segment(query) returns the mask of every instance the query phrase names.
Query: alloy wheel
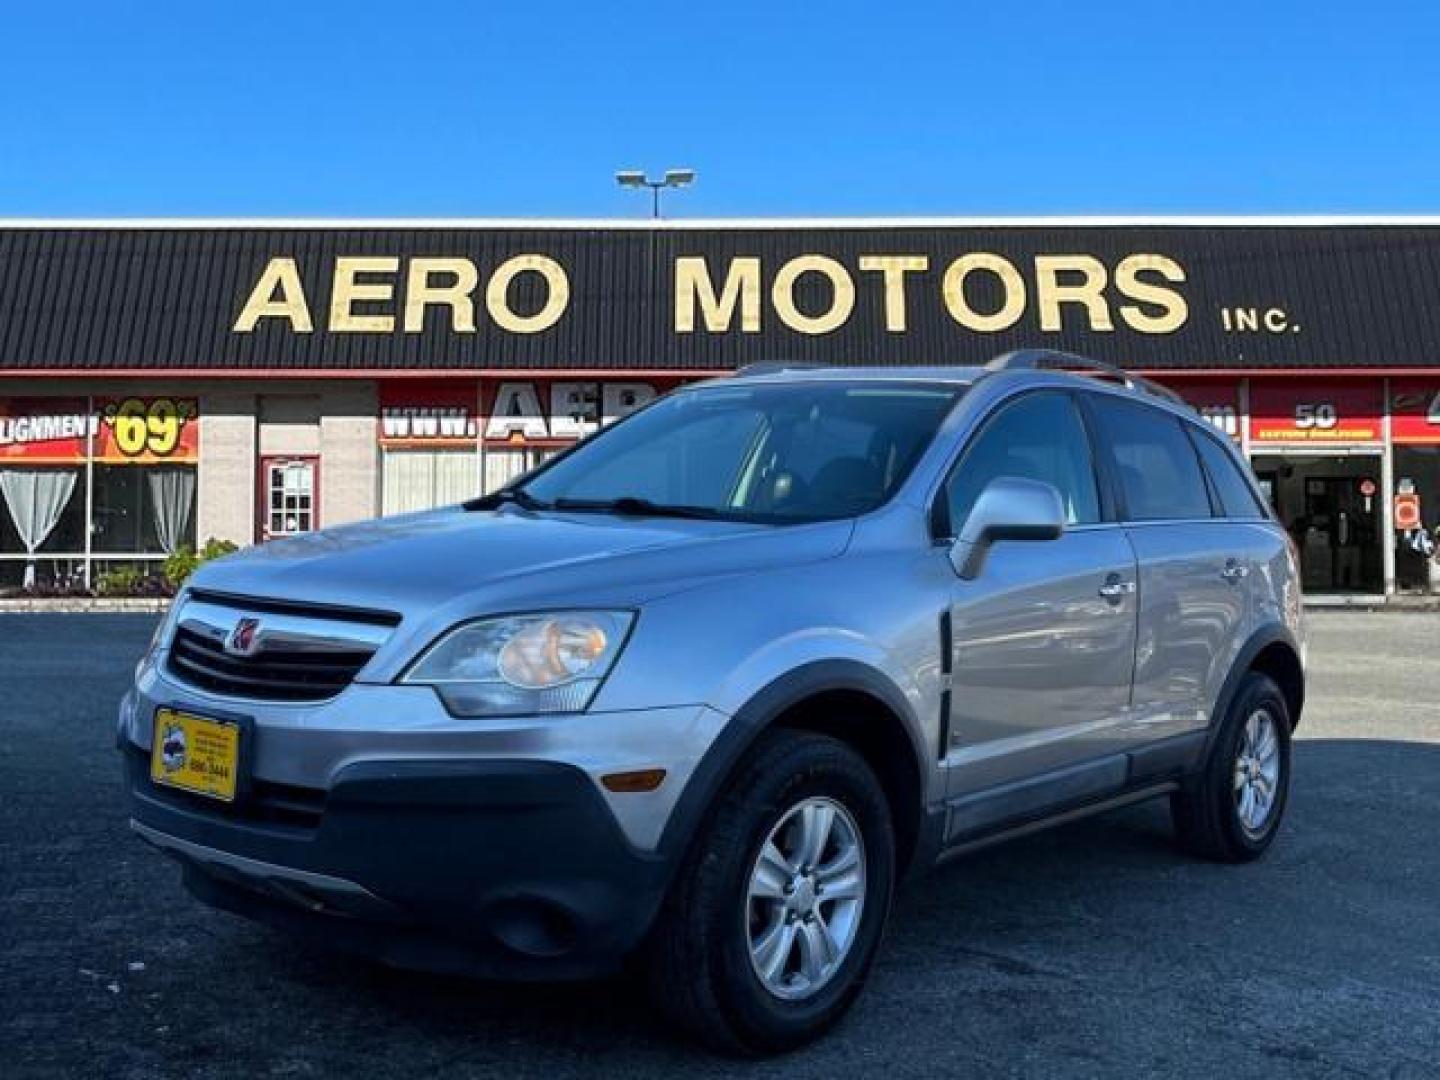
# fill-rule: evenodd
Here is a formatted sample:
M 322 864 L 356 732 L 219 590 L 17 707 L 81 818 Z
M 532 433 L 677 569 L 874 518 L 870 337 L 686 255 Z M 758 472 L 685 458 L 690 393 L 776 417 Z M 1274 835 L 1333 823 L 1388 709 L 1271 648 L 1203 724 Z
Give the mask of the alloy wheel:
M 1237 818 L 1243 830 L 1252 838 L 1262 836 L 1270 823 L 1276 804 L 1282 765 L 1278 732 L 1274 718 L 1266 708 L 1253 710 L 1246 721 L 1234 766 L 1233 789 Z
M 775 996 L 789 1001 L 810 998 L 836 974 L 848 955 L 857 937 L 866 894 L 866 856 L 860 831 L 850 812 L 838 801 L 825 797 L 808 797 L 789 809 L 769 832 L 753 864 L 746 897 L 745 921 L 752 965 L 763 986 Z

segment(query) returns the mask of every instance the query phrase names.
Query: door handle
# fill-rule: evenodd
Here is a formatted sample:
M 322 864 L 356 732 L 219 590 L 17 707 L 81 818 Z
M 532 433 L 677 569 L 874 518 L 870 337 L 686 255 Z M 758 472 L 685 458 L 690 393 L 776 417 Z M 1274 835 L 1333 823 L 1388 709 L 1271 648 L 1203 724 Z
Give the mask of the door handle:
M 1224 568 L 1220 572 L 1222 577 L 1228 581 L 1234 582 L 1246 578 L 1250 571 L 1249 567 L 1241 564 L 1233 558 L 1227 560 Z
M 1118 573 L 1110 573 L 1103 584 L 1099 587 L 1098 594 L 1112 604 L 1119 604 L 1126 595 L 1133 594 L 1136 590 L 1136 585 L 1134 581 L 1124 581 Z

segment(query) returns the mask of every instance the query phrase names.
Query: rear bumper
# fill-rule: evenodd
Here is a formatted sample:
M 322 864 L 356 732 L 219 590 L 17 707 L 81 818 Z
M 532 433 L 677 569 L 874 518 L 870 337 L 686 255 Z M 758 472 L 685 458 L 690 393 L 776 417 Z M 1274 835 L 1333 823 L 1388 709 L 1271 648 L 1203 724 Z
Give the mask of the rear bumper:
M 338 771 L 311 823 L 255 816 L 244 804 L 231 809 L 157 787 L 149 781 L 145 754 L 131 744 L 125 748 L 132 826 L 140 836 L 182 862 L 190 891 L 213 905 L 401 966 L 503 978 L 575 978 L 610 972 L 641 942 L 659 907 L 671 871 L 668 858 L 632 847 L 587 773 L 569 765 L 529 760 L 366 761 Z

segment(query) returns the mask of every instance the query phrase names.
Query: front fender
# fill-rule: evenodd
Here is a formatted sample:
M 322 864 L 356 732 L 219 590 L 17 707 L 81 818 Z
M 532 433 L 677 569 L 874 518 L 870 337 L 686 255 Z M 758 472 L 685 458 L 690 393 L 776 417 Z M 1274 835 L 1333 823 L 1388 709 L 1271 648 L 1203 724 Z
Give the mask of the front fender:
M 904 706 L 895 711 L 912 720 L 920 709 L 924 694 L 909 670 L 869 638 L 859 633 L 837 629 L 799 629 L 765 643 L 729 669 L 711 692 L 714 698 L 706 703 L 729 715 L 735 715 L 753 701 L 777 686 L 804 683 L 799 673 L 810 666 L 827 664 L 837 677 L 844 676 L 885 688 L 885 692 Z
M 734 768 L 762 732 L 791 707 L 817 694 L 842 690 L 865 693 L 884 703 L 901 721 L 909 738 L 922 778 L 929 774 L 919 723 L 908 699 L 898 686 L 879 669 L 853 658 L 817 659 L 784 672 L 760 688 L 735 710 L 730 720 L 700 762 L 672 812 L 658 846 L 661 852 L 679 859 L 707 809 L 712 805 Z

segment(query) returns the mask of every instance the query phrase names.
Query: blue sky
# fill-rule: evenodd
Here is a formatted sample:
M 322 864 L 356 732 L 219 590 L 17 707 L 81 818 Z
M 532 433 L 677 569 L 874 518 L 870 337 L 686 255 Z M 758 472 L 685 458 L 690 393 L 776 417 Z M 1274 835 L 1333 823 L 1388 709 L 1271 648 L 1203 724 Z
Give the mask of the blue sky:
M 726 0 L 722 3 L 409 3 L 31 2 L 11 0 L 0 14 L 0 215 L 488 215 L 639 216 L 648 210 L 639 196 L 614 187 L 615 168 L 693 166 L 700 182 L 670 202 L 672 216 L 1166 212 L 1440 211 L 1440 5 L 1422 2 L 1076 3 L 797 3 Z

